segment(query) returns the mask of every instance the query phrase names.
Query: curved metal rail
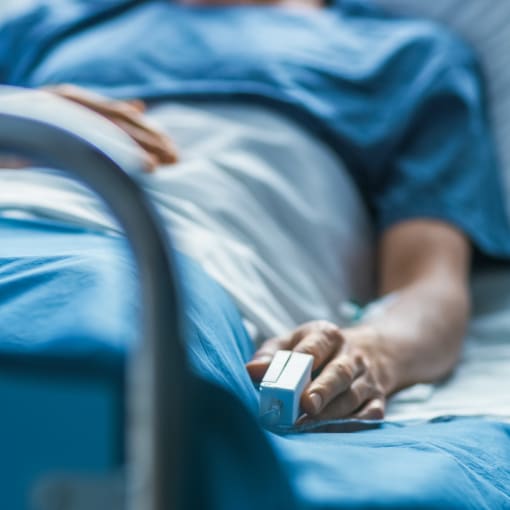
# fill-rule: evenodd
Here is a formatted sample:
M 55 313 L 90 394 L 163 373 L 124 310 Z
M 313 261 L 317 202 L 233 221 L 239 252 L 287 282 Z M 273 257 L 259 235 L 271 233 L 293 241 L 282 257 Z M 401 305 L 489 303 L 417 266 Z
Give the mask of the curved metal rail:
M 124 230 L 135 257 L 140 280 L 143 308 L 143 323 L 142 340 L 130 357 L 128 376 L 130 419 L 128 455 L 130 465 L 128 498 L 128 507 L 134 510 L 164 510 L 180 508 L 180 491 L 183 485 L 179 478 L 181 454 L 177 447 L 184 448 L 185 442 L 184 414 L 175 410 L 182 410 L 186 361 L 182 342 L 178 296 L 168 238 L 160 225 L 156 211 L 143 191 L 129 175 L 130 171 L 141 172 L 141 161 L 131 155 L 126 156 L 126 148 L 130 142 L 114 126 L 81 108 L 45 94 L 12 88 L 1 88 L 0 93 L 0 153 L 19 156 L 64 172 L 86 184 L 103 199 Z M 111 143 L 112 138 L 124 141 L 120 144 Z

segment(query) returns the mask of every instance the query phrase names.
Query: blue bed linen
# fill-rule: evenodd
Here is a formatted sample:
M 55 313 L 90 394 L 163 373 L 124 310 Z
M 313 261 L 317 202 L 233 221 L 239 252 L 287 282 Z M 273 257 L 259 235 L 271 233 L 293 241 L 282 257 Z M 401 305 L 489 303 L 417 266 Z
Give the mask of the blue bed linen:
M 510 508 L 510 425 L 460 417 L 447 423 L 432 423 L 396 428 L 388 424 L 381 429 L 349 434 L 304 434 L 287 438 L 272 437 L 279 455 L 291 477 L 295 489 L 306 508 L 323 509 L 465 509 L 497 509 Z
M 0 218 L 0 311 L 0 363 L 36 358 L 39 364 L 61 362 L 70 366 L 97 367 L 109 371 L 122 364 L 127 350 L 137 341 L 140 330 L 140 302 L 134 262 L 124 238 L 70 227 L 58 222 L 38 220 L 31 221 Z M 187 291 L 183 305 L 187 315 L 188 352 L 191 364 L 200 368 L 200 373 L 226 388 L 241 390 L 245 403 L 254 413 L 257 409 L 256 392 L 247 375 L 238 368 L 252 356 L 253 346 L 242 324 L 238 311 L 221 287 L 205 274 L 197 264 L 183 254 L 177 254 L 178 271 Z
M 492 509 L 510 507 L 510 426 L 476 419 L 467 419 L 398 428 L 392 425 L 354 434 L 304 434 L 281 437 L 260 430 L 256 422 L 257 394 L 244 368 L 244 363 L 252 354 L 252 347 L 236 309 L 228 295 L 193 262 L 180 255 L 178 261 L 185 303 L 188 352 L 194 372 L 203 380 L 228 390 L 231 396 L 227 397 L 206 385 L 195 402 L 194 445 L 196 449 L 193 462 L 198 485 L 198 465 L 212 468 L 211 498 L 225 509 L 272 508 L 260 504 L 265 500 L 288 502 L 292 509 L 432 508 L 439 509 L 452 508 Z M 3 241 L 0 250 L 0 371 L 19 370 L 19 362 L 26 360 L 49 369 L 48 377 L 56 382 L 59 370 L 72 371 L 80 367 L 83 372 L 95 369 L 121 377 L 115 367 L 121 365 L 130 343 L 136 340 L 139 307 L 132 260 L 122 239 L 47 223 L 0 219 L 0 235 Z M 31 458 L 23 449 L 30 442 L 14 435 L 8 442 L 20 458 Z M 1 473 L 11 466 L 10 456 L 1 455 Z M 96 442 L 90 436 L 87 443 L 92 448 L 104 447 L 104 439 Z M 293 490 L 285 495 L 286 485 L 279 479 L 283 475 Z M 80 415 L 77 401 L 77 420 L 98 419 Z M 26 416 L 19 416 L 20 423 L 26 423 Z
M 510 229 L 504 208 L 498 166 L 486 116 L 484 92 L 475 58 L 466 46 L 443 29 L 429 22 L 391 17 L 360 0 L 340 1 L 321 11 L 304 13 L 297 10 L 267 6 L 188 8 L 166 0 L 114 0 L 110 1 L 62 0 L 58 2 L 41 2 L 13 21 L 0 26 L 0 83 L 32 87 L 67 82 L 87 87 L 117 98 L 210 100 L 223 99 L 262 102 L 292 116 L 333 147 L 344 160 L 368 202 L 379 230 L 406 219 L 421 217 L 441 219 L 457 226 L 471 238 L 477 248 L 487 256 L 510 257 Z

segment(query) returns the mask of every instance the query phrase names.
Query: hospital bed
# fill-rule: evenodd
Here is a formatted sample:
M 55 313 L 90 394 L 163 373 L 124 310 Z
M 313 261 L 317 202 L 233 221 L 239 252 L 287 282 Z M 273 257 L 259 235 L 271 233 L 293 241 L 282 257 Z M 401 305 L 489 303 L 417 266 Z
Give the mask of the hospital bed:
M 252 413 L 235 397 L 210 381 L 192 374 L 184 352 L 183 342 L 189 296 L 183 297 L 196 269 L 185 266 L 171 248 L 152 207 L 133 179 L 141 163 L 127 158 L 97 134 L 111 128 L 93 129 L 81 110 L 70 108 L 69 115 L 55 119 L 51 111 L 35 110 L 27 98 L 3 103 L 0 109 L 0 148 L 70 173 L 84 182 L 104 198 L 124 229 L 135 256 L 143 302 L 142 342 L 133 346 L 109 343 L 86 336 L 72 346 L 59 342 L 23 345 L 5 338 L 0 349 L 0 395 L 7 411 L 0 427 L 2 459 L 0 470 L 2 508 L 25 509 L 30 498 L 38 508 L 189 508 L 453 508 L 510 508 L 509 489 L 510 429 L 499 415 L 496 420 L 468 419 L 423 421 L 404 427 L 395 423 L 375 424 L 373 429 L 355 434 L 299 434 L 281 437 L 262 431 Z M 476 283 L 479 304 L 471 335 L 486 340 L 495 348 L 502 345 L 509 330 L 504 311 L 509 300 L 508 269 L 482 274 Z M 123 239 L 99 239 L 90 232 L 78 232 L 48 224 L 41 242 L 50 244 L 67 237 L 76 257 L 85 246 L 92 246 L 92 253 L 124 252 Z M 19 245 L 21 252 L 37 246 L 22 246 L 38 230 L 29 222 L 14 218 L 2 224 L 3 237 Z M 203 292 L 217 295 L 217 289 L 201 288 Z M 502 397 L 508 397 L 508 389 L 500 385 Z M 127 381 L 123 379 L 125 367 L 129 367 Z M 471 343 L 477 357 L 479 344 Z
M 51 104 L 31 101 L 32 92 L 7 92 L 0 106 L 0 147 L 59 169 L 65 169 L 97 191 L 108 203 L 124 229 L 133 251 L 140 279 L 143 310 L 142 343 L 133 345 L 100 335 L 101 326 L 68 341 L 39 338 L 33 330 L 34 343 L 26 344 L 4 336 L 0 346 L 0 392 L 3 401 L 12 403 L 0 426 L 3 457 L 1 479 L 7 481 L 2 498 L 8 508 L 24 508 L 28 497 L 40 508 L 212 508 L 443 508 L 505 508 L 509 501 L 507 464 L 510 457 L 509 428 L 500 417 L 496 421 L 469 418 L 424 420 L 404 425 L 400 422 L 375 423 L 367 430 L 354 434 L 294 434 L 282 437 L 262 430 L 251 407 L 209 380 L 191 373 L 183 345 L 186 328 L 205 336 L 218 350 L 227 343 L 227 336 L 243 337 L 227 306 L 212 310 L 189 291 L 218 302 L 222 299 L 218 289 L 211 288 L 173 254 L 150 203 L 133 178 L 141 163 L 128 160 L 104 139 L 110 126 L 99 127 L 83 110 L 72 106 L 55 120 Z M 71 240 L 73 256 L 81 260 L 112 249 L 118 257 L 121 238 L 109 239 L 48 225 L 41 238 L 41 226 L 15 218 L 1 222 L 3 238 L 36 258 L 43 267 L 46 259 L 39 243 L 47 243 L 65 257 Z M 201 328 L 198 317 L 203 313 L 226 314 L 228 327 Z M 2 308 L 9 315 L 9 287 L 3 278 Z M 98 297 L 98 316 L 115 311 Z M 92 258 L 93 263 L 115 264 L 115 257 Z M 3 274 L 13 260 L 2 259 Z M 123 366 L 130 367 L 126 385 L 123 374 Z M 224 356 L 233 358 L 235 349 L 231 346 Z M 52 292 L 50 279 L 42 296 Z M 488 315 L 494 303 L 485 303 Z M 123 292 L 117 284 L 111 290 Z

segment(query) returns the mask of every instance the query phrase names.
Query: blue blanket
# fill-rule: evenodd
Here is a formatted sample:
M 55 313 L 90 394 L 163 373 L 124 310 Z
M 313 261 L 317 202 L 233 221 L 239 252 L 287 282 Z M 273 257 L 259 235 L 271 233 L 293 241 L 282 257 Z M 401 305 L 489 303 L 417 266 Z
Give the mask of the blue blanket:
M 201 465 L 213 472 L 215 479 L 205 497 L 228 509 L 272 508 L 286 500 L 289 507 L 306 509 L 347 508 L 450 508 L 494 509 L 510 507 L 510 427 L 504 424 L 474 419 L 461 419 L 403 427 L 387 424 L 375 429 L 351 434 L 298 434 L 279 436 L 261 429 L 257 422 L 257 392 L 243 367 L 253 350 L 235 306 L 227 294 L 192 261 L 181 255 L 178 260 L 186 307 L 187 345 L 190 364 L 205 388 L 202 398 L 196 401 L 194 430 L 196 449 L 193 463 L 195 471 Z M 132 260 L 123 239 L 42 222 L 0 220 L 0 234 L 3 241 L 0 247 L 0 374 L 27 359 L 56 368 L 59 364 L 67 368 L 90 367 L 120 377 L 118 369 L 137 334 L 139 304 Z M 0 473 L 8 470 L 13 460 L 4 454 L 0 461 Z M 16 445 L 18 457 L 27 441 L 15 436 L 9 440 Z M 88 448 L 104 448 L 104 443 L 88 438 Z M 91 426 L 96 417 L 88 416 Z

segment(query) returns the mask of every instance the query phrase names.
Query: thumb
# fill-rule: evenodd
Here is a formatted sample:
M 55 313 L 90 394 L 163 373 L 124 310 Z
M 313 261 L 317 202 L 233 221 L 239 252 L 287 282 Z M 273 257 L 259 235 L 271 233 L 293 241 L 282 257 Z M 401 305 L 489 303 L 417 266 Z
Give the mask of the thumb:
M 246 367 L 252 379 L 257 380 L 261 380 L 268 368 L 275 354 L 279 350 L 291 349 L 291 339 L 287 337 L 275 337 L 264 342 L 260 349 L 256 351 L 251 361 L 246 364 Z

